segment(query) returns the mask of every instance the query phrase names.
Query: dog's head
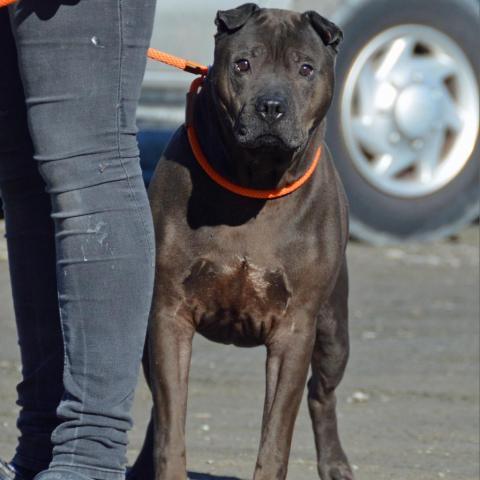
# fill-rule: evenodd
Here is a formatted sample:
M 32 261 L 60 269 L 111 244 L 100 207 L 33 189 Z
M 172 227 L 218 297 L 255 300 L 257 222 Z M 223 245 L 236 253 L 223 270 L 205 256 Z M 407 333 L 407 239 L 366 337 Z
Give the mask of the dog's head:
M 332 100 L 334 83 L 334 64 L 338 46 L 342 38 L 342 31 L 334 24 L 312 10 L 302 14 L 284 10 L 262 9 L 251 2 L 231 10 L 219 11 L 216 17 L 217 33 L 215 37 L 215 56 L 211 76 L 222 121 L 231 132 L 239 146 L 251 149 L 261 148 L 295 150 L 305 145 L 310 133 L 324 117 Z

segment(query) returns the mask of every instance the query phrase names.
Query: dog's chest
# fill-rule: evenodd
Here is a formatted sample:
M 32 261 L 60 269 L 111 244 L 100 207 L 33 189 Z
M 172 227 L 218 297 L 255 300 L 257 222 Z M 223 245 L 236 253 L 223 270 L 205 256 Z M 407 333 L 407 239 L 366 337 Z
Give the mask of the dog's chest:
M 209 339 L 224 343 L 231 343 L 241 346 L 250 346 L 262 344 L 276 322 L 285 316 L 291 295 L 286 274 L 282 269 L 270 269 L 256 265 L 244 257 L 237 257 L 226 263 L 218 263 L 205 259 L 196 260 L 183 282 L 187 307 L 191 312 L 199 332 Z

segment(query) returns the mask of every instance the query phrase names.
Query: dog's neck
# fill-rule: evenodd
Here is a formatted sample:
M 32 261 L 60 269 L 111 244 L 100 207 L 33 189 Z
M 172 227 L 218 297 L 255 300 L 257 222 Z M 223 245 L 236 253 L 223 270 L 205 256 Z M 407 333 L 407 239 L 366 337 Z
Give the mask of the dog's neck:
M 325 120 L 321 122 L 310 135 L 308 142 L 298 150 L 290 151 L 279 149 L 254 149 L 240 148 L 229 128 L 220 117 L 219 112 L 211 91 L 212 86 L 207 78 L 201 91 L 195 101 L 193 122 L 198 135 L 200 144 L 204 154 L 213 168 L 224 177 L 240 186 L 257 189 L 268 189 L 281 188 L 295 181 L 305 173 L 313 160 L 319 137 L 323 138 Z

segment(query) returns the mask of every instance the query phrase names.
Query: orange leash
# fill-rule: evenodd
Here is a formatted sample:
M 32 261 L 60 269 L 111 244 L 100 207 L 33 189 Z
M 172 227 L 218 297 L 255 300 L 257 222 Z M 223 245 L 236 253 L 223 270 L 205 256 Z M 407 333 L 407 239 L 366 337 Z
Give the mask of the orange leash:
M 190 73 L 204 75 L 208 74 L 208 67 L 203 65 L 168 54 L 152 48 L 149 48 L 147 52 L 147 56 L 152 59 L 180 69 Z
M 193 126 L 193 122 L 187 118 L 186 126 L 187 130 L 187 134 L 192 151 L 198 163 L 209 177 L 216 183 L 231 192 L 241 196 L 258 199 L 266 199 L 266 200 L 279 198 L 288 195 L 303 186 L 310 178 L 313 174 L 319 162 L 321 155 L 321 146 L 317 149 L 312 162 L 306 172 L 298 179 L 292 183 L 284 187 L 276 189 L 254 189 L 240 186 L 223 177 L 210 165 L 201 148 L 196 131 Z M 197 93 L 204 80 L 204 75 L 193 80 L 190 89 L 190 97 Z

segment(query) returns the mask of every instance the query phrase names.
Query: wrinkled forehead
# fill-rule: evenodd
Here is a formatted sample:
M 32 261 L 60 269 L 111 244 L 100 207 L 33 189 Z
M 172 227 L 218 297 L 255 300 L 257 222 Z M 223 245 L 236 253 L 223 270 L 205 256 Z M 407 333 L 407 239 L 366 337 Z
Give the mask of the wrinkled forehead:
M 234 54 L 242 52 L 255 55 L 258 48 L 266 49 L 271 55 L 276 56 L 287 50 L 298 50 L 312 55 L 319 51 L 323 45 L 319 37 L 314 31 L 308 19 L 299 13 L 276 9 L 261 10 L 250 18 L 240 30 L 222 41 L 225 53 Z

